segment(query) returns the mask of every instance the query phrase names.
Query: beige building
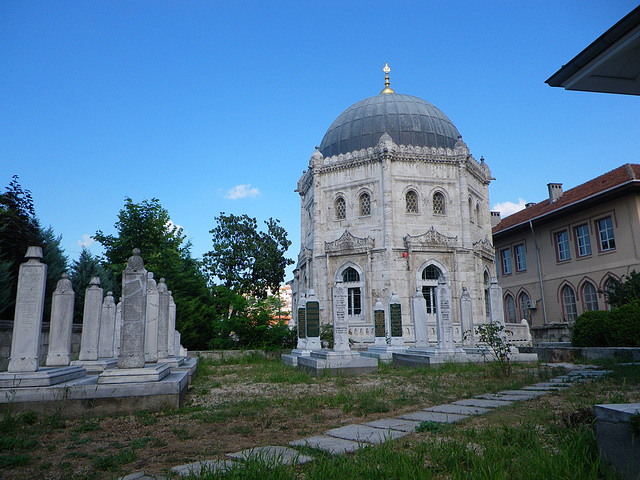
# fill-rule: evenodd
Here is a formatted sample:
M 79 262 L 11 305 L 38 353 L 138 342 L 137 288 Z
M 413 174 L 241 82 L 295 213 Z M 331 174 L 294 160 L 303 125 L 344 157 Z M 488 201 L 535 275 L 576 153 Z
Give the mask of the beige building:
M 640 270 L 640 164 L 627 164 L 563 193 L 562 184 L 549 183 L 549 198 L 537 204 L 528 204 L 525 209 L 501 220 L 494 215 L 493 239 L 496 252 L 498 279 L 503 291 L 505 321 L 514 323 L 525 317 L 534 327 L 558 323 L 571 324 L 583 311 L 607 309 L 603 291 L 609 278 L 618 279 L 632 269 Z

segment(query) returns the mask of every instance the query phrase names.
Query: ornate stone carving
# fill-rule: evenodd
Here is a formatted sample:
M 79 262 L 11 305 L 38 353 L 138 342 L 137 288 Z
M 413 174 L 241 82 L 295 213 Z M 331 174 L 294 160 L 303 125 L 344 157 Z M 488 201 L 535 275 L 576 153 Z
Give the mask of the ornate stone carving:
M 408 235 L 404 237 L 405 245 L 408 247 L 435 246 L 455 247 L 458 240 L 458 236 L 452 237 L 444 235 L 439 232 L 432 226 L 429 230 L 423 234 L 415 236 Z
M 475 253 L 489 260 L 493 260 L 495 257 L 495 250 L 488 237 L 484 237 L 486 238 L 473 243 L 473 249 Z
M 325 242 L 325 253 L 332 253 L 342 254 L 351 253 L 359 253 L 366 252 L 374 247 L 374 239 L 370 237 L 363 238 L 355 237 L 347 230 L 345 230 L 341 237 L 332 242 Z

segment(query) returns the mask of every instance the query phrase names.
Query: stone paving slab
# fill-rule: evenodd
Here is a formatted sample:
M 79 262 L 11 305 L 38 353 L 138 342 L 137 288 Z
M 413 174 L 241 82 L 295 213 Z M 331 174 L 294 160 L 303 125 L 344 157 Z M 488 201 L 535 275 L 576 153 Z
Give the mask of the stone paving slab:
M 326 431 L 325 435 L 358 442 L 362 442 L 374 444 L 379 444 L 391 440 L 402 437 L 410 433 L 406 432 L 394 430 L 384 430 L 364 425 L 353 424 Z
M 491 400 L 509 401 L 514 402 L 526 400 L 530 400 L 535 398 L 539 395 L 509 395 L 503 394 L 505 395 L 495 394 L 483 394 L 485 395 L 480 395 L 476 398 Z M 527 393 L 538 393 L 531 391 Z
M 528 397 L 534 396 L 532 397 L 540 396 L 544 395 L 548 393 L 547 391 L 542 391 L 520 390 L 503 390 L 505 391 L 501 391 L 497 392 L 497 395 L 517 395 L 530 396 Z
M 469 417 L 467 415 L 451 414 L 435 412 L 421 411 L 405 414 L 398 417 L 398 418 L 403 419 L 416 421 L 421 422 L 427 421 L 431 421 L 439 423 L 454 423 L 458 421 L 462 420 Z
M 454 405 L 472 406 L 476 407 L 487 408 L 496 408 L 510 405 L 514 402 L 503 400 L 491 400 L 475 398 L 466 399 L 453 402 Z
M 445 404 L 429 407 L 422 410 L 427 411 L 445 413 L 450 413 L 464 415 L 478 415 L 490 412 L 491 409 L 472 406 L 466 406 L 451 404 Z
M 312 461 L 313 457 L 302 454 L 296 450 L 290 448 L 279 446 L 265 446 L 246 449 L 238 452 L 227 454 L 229 457 L 240 460 L 256 459 L 268 464 L 278 464 L 289 465 L 306 463 Z
M 202 473 L 208 473 L 225 472 L 234 465 L 234 461 L 224 460 L 203 460 L 196 462 L 182 465 L 171 468 L 171 472 L 178 474 L 180 476 L 187 476 L 191 474 L 198 475 Z
M 412 433 L 421 424 L 417 421 L 405 420 L 397 418 L 387 418 L 365 423 L 362 425 L 373 427 L 373 428 L 384 429 L 398 430 L 399 431 Z
M 356 442 L 339 438 L 322 435 L 318 436 L 315 436 L 290 442 L 289 445 L 293 447 L 308 447 L 316 449 L 335 455 L 353 452 L 369 444 Z
M 148 474 L 144 472 L 136 472 L 122 477 L 120 477 L 119 480 L 166 480 L 166 477 L 162 476 L 156 476 Z
M 571 387 L 571 384 L 563 383 L 555 382 L 557 383 L 547 382 L 544 382 L 524 387 L 520 390 L 531 391 L 557 391 L 566 389 Z

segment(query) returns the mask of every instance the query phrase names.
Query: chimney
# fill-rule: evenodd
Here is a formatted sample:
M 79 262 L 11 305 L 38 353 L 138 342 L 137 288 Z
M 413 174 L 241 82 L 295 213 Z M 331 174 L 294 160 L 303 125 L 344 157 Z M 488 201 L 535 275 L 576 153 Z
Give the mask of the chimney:
M 553 203 L 559 199 L 563 194 L 562 183 L 550 183 L 546 186 L 548 186 L 549 195 L 549 199 L 550 203 Z
M 533 202 L 530 202 L 525 204 L 525 209 L 527 209 L 535 205 L 537 203 Z
M 501 215 L 499 211 L 492 211 L 490 212 L 491 216 L 491 228 L 492 228 L 499 224 L 501 220 Z

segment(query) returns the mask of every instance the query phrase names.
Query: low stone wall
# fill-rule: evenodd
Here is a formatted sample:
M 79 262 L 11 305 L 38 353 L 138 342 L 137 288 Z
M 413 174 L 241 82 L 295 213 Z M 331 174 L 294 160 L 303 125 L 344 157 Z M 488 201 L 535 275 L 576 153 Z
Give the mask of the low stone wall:
M 537 353 L 540 361 L 557 363 L 560 362 L 572 362 L 577 359 L 596 360 L 608 359 L 626 362 L 640 362 L 640 348 L 630 347 L 573 347 L 568 343 L 555 343 L 557 344 L 537 345 L 530 347 L 520 347 L 519 350 L 524 353 Z
M 211 359 L 215 361 L 222 361 L 226 359 L 233 359 L 245 356 L 255 355 L 255 354 L 264 356 L 268 358 L 279 359 L 281 354 L 286 352 L 278 351 L 250 350 L 216 350 L 194 351 L 188 351 L 188 356 L 196 358 L 198 357 L 202 358 Z
M 0 320 L 0 371 L 6 371 L 8 366 L 11 349 L 11 344 L 13 328 L 13 321 L 9 320 Z M 39 362 L 41 366 L 45 366 L 46 357 L 48 353 L 49 341 L 49 322 L 43 322 L 40 338 L 40 347 Z M 71 354 L 72 358 L 77 358 L 80 348 L 82 325 L 78 324 L 73 324 L 72 331 Z
M 571 342 L 571 333 L 572 329 L 568 323 L 551 323 L 544 325 L 535 325 L 530 328 L 532 339 L 534 345 L 543 343 L 556 342 Z

